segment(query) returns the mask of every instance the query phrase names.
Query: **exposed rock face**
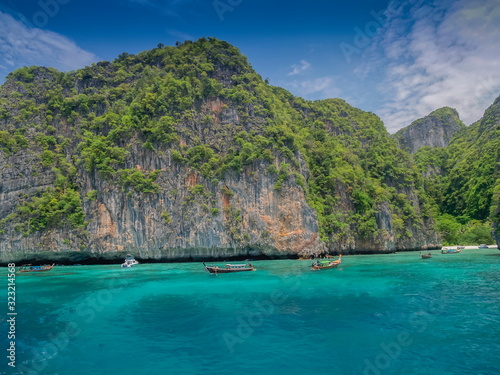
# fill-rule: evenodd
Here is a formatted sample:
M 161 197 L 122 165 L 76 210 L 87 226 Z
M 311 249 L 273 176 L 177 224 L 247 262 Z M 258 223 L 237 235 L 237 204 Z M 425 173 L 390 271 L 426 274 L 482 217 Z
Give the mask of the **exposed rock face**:
M 112 63 L 101 63 L 74 73 L 65 74 L 40 68 L 20 71 L 8 79 L 0 89 L 0 262 L 28 260 L 52 260 L 57 262 L 116 261 L 132 252 L 138 259 L 161 260 L 198 260 L 263 257 L 278 258 L 315 255 L 327 252 L 360 253 L 431 249 L 441 246 L 432 219 L 425 211 L 408 154 L 398 149 L 377 117 L 354 108 L 340 100 L 308 102 L 265 84 L 234 49 L 219 41 L 202 41 L 175 48 L 153 50 Z M 193 66 L 170 62 L 185 50 L 208 62 Z
M 277 177 L 265 172 L 265 166 L 259 163 L 249 167 L 242 175 L 232 174 L 222 182 L 213 183 L 189 168 L 183 168 L 166 156 L 164 160 L 151 160 L 151 164 L 141 167 L 161 169 L 166 171 L 158 182 L 163 188 L 161 193 L 144 196 L 140 194 L 117 190 L 116 185 L 85 174 L 81 177 L 83 185 L 99 192 L 95 200 L 85 200 L 86 217 L 91 218 L 86 230 L 89 234 L 80 236 L 72 231 L 56 230 L 38 233 L 26 237 L 12 229 L 5 234 L 10 240 L 0 242 L 2 261 L 30 258 L 39 259 L 72 259 L 75 245 L 79 245 L 87 256 L 105 259 L 120 258 L 126 253 L 134 253 L 139 259 L 190 260 L 223 259 L 234 257 L 255 257 L 264 256 L 276 258 L 316 254 L 325 250 L 325 245 L 319 241 L 317 216 L 305 201 L 303 189 L 290 180 L 280 192 L 273 189 Z M 170 217 L 168 221 L 161 215 L 167 211 Z M 86 255 L 82 256 L 73 260 L 82 261 Z M 191 188 L 197 186 L 196 192 Z
M 413 154 L 422 146 L 439 147 L 447 147 L 455 134 L 459 131 L 466 128 L 459 116 L 458 112 L 454 109 L 448 107 L 444 107 L 432 112 L 427 116 L 417 120 L 408 126 L 400 130 L 392 136 L 398 141 L 401 148 L 408 151 Z
M 426 219 L 419 223 L 414 222 L 415 226 L 413 228 L 409 225 L 404 227 L 408 232 L 404 236 L 396 229 L 394 224 L 396 217 L 387 203 L 383 203 L 376 215 L 377 230 L 378 234 L 368 240 L 358 237 L 355 242 L 354 251 L 349 251 L 352 253 L 362 253 L 367 254 L 381 252 L 389 252 L 409 250 L 431 250 L 441 248 L 441 241 L 434 227 L 434 221 L 430 219 Z M 418 198 L 411 192 L 407 199 L 412 202 L 417 202 Z
M 199 260 L 261 257 L 280 258 L 315 255 L 327 251 L 325 244 L 319 240 L 317 215 L 306 202 L 303 189 L 291 178 L 286 179 L 281 189 L 275 190 L 278 175 L 268 172 L 269 162 L 258 161 L 248 166 L 240 173 L 227 172 L 223 181 L 208 180 L 197 171 L 173 160 L 168 148 L 151 152 L 135 144 L 130 151 L 129 167 L 142 171 L 162 171 L 156 182 L 161 188 L 157 194 L 145 194 L 117 186 L 115 181 L 99 177 L 98 173 L 79 168 L 77 183 L 82 192 L 96 191 L 96 198 L 83 200 L 83 207 L 88 223 L 84 231 L 62 228 L 34 232 L 27 236 L 16 230 L 14 225 L 7 225 L 0 237 L 0 261 L 45 260 L 68 262 L 104 261 L 123 258 L 126 253 L 134 253 L 138 259 L 163 260 Z M 10 156 L 0 150 L 0 168 L 2 180 L 0 187 L 1 214 L 5 217 L 23 203 L 25 196 L 53 185 L 56 177 L 49 168 L 41 169 L 37 150 L 22 150 Z M 234 116 L 228 115 L 224 122 L 230 123 L 236 120 Z
M 250 167 L 242 175 L 231 174 L 222 182 L 214 183 L 205 179 L 195 171 L 171 162 L 167 159 L 165 163 L 159 160 L 160 165 L 148 165 L 143 168 L 165 169 L 166 173 L 157 182 L 164 188 L 163 192 L 143 198 L 122 192 L 116 192 L 113 185 L 100 182 L 92 188 L 101 192 L 92 208 L 93 212 L 90 216 L 95 218 L 87 229 L 96 235 L 89 245 L 90 251 L 97 252 L 102 249 L 120 251 L 139 252 L 138 256 L 144 258 L 201 259 L 247 255 L 252 256 L 263 255 L 283 257 L 304 253 L 314 253 L 323 248 L 317 235 L 318 227 L 316 213 L 306 205 L 302 188 L 291 182 L 280 193 L 274 190 L 275 177 L 264 173 L 266 167 L 260 163 Z M 160 216 L 164 211 L 170 214 L 169 222 Z

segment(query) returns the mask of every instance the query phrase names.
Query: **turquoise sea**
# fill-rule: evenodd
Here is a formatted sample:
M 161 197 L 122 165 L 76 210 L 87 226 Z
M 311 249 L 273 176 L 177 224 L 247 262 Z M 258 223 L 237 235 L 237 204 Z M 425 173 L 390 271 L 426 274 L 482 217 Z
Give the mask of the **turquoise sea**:
M 103 374 L 137 375 L 176 374 L 318 374 L 491 375 L 500 373 L 500 251 L 496 249 L 478 250 L 442 255 L 436 250 L 432 259 L 421 260 L 417 251 L 384 255 L 344 256 L 340 268 L 310 272 L 311 261 L 285 260 L 252 262 L 258 271 L 214 276 L 206 273 L 201 263 L 142 264 L 132 269 L 121 269 L 119 265 L 85 266 L 60 266 L 45 274 L 17 274 L 16 369 L 9 368 L 4 354 L 0 368 L 2 374 L 98 375 Z

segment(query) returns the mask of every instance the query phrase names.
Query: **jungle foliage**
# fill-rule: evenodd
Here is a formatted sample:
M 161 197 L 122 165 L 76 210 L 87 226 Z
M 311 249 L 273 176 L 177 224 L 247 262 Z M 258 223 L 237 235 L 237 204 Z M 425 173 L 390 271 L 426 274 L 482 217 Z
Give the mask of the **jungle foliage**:
M 162 174 L 161 170 L 145 171 L 131 164 L 133 153 L 142 150 L 168 158 L 173 162 L 197 170 L 209 181 L 223 181 L 226 173 L 243 173 L 246 168 L 262 165 L 276 178 L 275 189 L 279 192 L 286 184 L 295 183 L 302 187 L 309 203 L 318 213 L 321 238 L 327 242 L 352 240 L 353 235 L 369 238 L 379 233 L 376 215 L 385 204 L 392 215 L 397 238 L 411 236 L 411 228 L 423 228 L 424 221 L 443 213 L 455 216 L 465 215 L 475 220 L 485 220 L 491 205 L 491 194 L 482 194 L 492 188 L 493 148 L 499 145 L 484 143 L 478 159 L 467 137 L 457 141 L 449 150 L 422 152 L 415 156 L 416 164 L 409 154 L 399 149 L 376 115 L 356 109 L 340 99 L 309 101 L 294 96 L 282 88 L 271 86 L 256 73 L 239 50 L 226 42 L 211 38 L 203 38 L 195 42 L 187 41 L 174 47 L 162 46 L 134 55 L 124 53 L 112 62 L 104 61 L 73 72 L 62 73 L 50 68 L 26 67 L 11 73 L 0 91 L 0 148 L 7 156 L 26 148 L 41 151 L 41 168 L 57 168 L 61 160 L 73 169 L 95 173 L 98 178 L 115 183 L 128 193 L 157 194 L 162 188 L 158 181 Z M 60 225 L 84 226 L 82 203 L 85 193 L 78 184 L 75 172 L 65 176 L 66 182 L 30 198 L 16 210 L 16 219 L 24 232 Z M 447 170 L 446 177 L 423 178 L 421 172 L 430 165 Z
M 500 97 L 487 109 L 482 119 L 456 134 L 447 148 L 421 147 L 415 155 L 415 160 L 420 170 L 425 175 L 424 182 L 425 190 L 432 199 L 440 214 L 437 218 L 438 228 L 446 244 L 463 244 L 492 243 L 491 230 L 492 223 L 498 223 L 498 205 L 499 199 L 496 192 L 500 189 L 499 171 L 500 167 Z

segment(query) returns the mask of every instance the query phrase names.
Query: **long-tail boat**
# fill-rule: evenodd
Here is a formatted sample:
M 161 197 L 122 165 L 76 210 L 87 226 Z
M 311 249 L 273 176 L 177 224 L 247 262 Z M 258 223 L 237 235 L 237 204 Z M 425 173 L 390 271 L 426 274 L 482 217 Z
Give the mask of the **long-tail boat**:
M 31 264 L 27 264 L 19 267 L 18 273 L 38 272 L 44 272 L 52 270 L 55 264 L 49 265 L 32 266 Z
M 255 271 L 256 269 L 251 263 L 245 264 L 247 263 L 241 264 L 226 264 L 225 267 L 213 266 L 215 265 L 207 266 L 204 262 L 203 264 L 206 270 L 210 273 L 214 274 L 225 273 L 240 272 L 251 271 Z
M 312 263 L 312 267 L 311 265 L 312 270 L 317 270 L 328 269 L 336 267 L 340 264 L 341 264 L 341 259 L 342 255 L 339 255 L 339 259 L 334 261 L 330 260 L 318 260 Z
M 420 255 L 423 260 L 424 259 L 432 258 L 432 254 L 429 252 L 422 254 L 421 252 Z

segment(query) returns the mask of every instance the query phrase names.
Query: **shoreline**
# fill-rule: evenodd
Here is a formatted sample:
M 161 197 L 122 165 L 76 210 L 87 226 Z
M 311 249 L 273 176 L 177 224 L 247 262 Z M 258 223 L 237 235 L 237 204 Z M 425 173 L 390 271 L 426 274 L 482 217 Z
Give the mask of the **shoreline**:
M 47 252 L 39 253 L 32 257 L 21 257 L 14 260 L 0 262 L 0 267 L 6 267 L 10 263 L 15 263 L 17 266 L 25 264 L 38 265 L 53 263 L 57 266 L 90 265 L 103 265 L 118 264 L 122 263 L 126 254 L 111 253 L 106 256 L 93 256 L 93 254 L 76 252 L 70 254 L 74 256 L 50 257 Z M 256 254 L 252 256 L 248 255 L 219 257 L 209 256 L 205 257 L 199 256 L 192 257 L 166 258 L 153 259 L 147 258 L 135 257 L 141 264 L 156 263 L 176 263 L 221 262 L 271 260 L 296 260 L 300 259 L 299 255 L 293 256 L 289 254 L 285 254 L 282 256 L 270 256 L 263 254 Z M 450 249 L 456 249 L 457 245 L 452 246 L 444 246 L 432 249 L 397 250 L 391 251 L 342 253 L 343 256 L 354 256 L 375 255 L 392 254 L 406 252 L 439 251 L 445 248 Z M 476 244 L 475 246 L 464 246 L 464 250 L 482 250 Z M 497 244 L 487 245 L 489 249 L 498 249 Z M 305 258 L 301 260 L 310 260 L 324 257 L 323 256 L 314 258 Z M 337 256 L 341 253 L 329 254 L 331 256 Z M 62 253 L 52 253 L 56 255 Z

